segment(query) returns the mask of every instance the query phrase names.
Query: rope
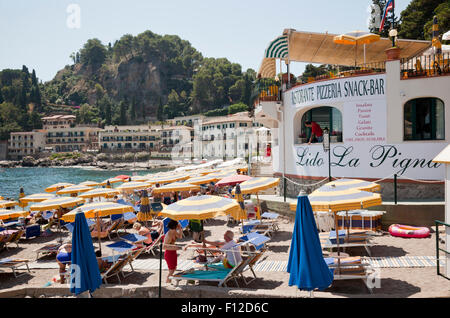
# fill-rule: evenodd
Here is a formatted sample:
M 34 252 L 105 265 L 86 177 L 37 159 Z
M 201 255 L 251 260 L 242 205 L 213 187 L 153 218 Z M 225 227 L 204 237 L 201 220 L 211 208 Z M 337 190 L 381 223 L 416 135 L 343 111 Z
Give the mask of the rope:
M 373 181 L 371 181 L 375 183 L 381 181 L 382 181 L 391 177 L 395 175 L 395 173 L 392 173 L 392 174 L 386 177 Z
M 321 183 L 326 180 L 328 180 L 328 177 L 325 178 L 315 183 L 307 184 L 301 184 L 293 181 L 287 178 L 285 179 L 288 181 L 296 185 L 301 186 L 314 186 Z
M 424 183 L 438 183 L 445 182 L 445 180 L 438 180 L 434 181 L 428 180 L 430 181 L 425 180 L 421 180 L 409 178 L 402 175 L 402 178 L 407 179 L 413 181 Z

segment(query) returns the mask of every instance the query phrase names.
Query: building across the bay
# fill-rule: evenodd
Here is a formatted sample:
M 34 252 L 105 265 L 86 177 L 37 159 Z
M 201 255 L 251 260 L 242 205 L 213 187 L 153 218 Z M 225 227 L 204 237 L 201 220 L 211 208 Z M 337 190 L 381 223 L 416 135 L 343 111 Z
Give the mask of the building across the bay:
M 46 144 L 45 139 L 46 134 L 45 130 L 34 130 L 30 132 L 13 132 L 10 134 L 10 138 L 8 142 L 8 158 L 15 160 L 19 160 L 26 156 L 32 156 L 44 150 Z
M 160 133 L 160 128 L 147 125 L 131 125 L 125 126 L 109 125 L 99 132 L 99 143 L 101 151 L 107 152 L 114 151 L 150 151 L 159 149 Z

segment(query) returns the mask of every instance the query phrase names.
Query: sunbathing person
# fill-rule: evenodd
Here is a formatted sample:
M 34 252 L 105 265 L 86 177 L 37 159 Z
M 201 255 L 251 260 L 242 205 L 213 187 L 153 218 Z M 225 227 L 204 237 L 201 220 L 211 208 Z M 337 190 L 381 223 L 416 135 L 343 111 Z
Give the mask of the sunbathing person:
M 60 246 L 56 257 L 57 262 L 59 266 L 60 280 L 61 284 L 65 283 L 64 273 L 66 272 L 66 264 L 70 263 L 71 261 L 71 257 L 72 245 L 70 240 L 67 240 L 66 243 Z
M 233 268 L 243 260 L 240 253 L 240 249 L 236 242 L 233 239 L 235 234 L 229 230 L 224 233 L 224 242 L 213 242 L 204 240 L 203 243 L 205 244 L 209 244 L 221 249 L 225 254 L 220 256 L 216 258 L 213 262 L 222 261 L 225 268 Z

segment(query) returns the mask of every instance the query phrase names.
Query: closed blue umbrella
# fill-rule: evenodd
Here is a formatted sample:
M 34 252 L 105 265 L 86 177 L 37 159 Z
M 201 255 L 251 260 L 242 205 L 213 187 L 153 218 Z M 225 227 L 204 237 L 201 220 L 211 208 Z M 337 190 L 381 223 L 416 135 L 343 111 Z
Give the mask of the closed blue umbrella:
M 72 236 L 72 249 L 71 260 L 72 264 L 70 290 L 73 293 L 77 295 L 85 291 L 89 290 L 90 293 L 94 292 L 102 283 L 102 280 L 96 257 L 90 231 L 85 216 L 83 212 L 78 212 L 75 217 L 74 226 Z
M 320 242 L 312 208 L 307 195 L 298 196 L 297 208 L 294 229 L 291 244 L 287 272 L 290 272 L 289 286 L 297 285 L 300 290 L 312 291 L 316 288 L 322 290 L 330 286 L 333 280 L 333 275 L 324 260 Z

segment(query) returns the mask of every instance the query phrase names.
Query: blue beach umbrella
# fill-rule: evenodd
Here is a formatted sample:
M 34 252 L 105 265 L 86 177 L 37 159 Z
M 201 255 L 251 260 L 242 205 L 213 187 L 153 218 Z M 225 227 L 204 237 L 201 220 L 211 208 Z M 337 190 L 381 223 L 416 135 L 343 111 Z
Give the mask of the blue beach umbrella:
M 77 295 L 85 291 L 89 290 L 89 294 L 93 292 L 102 284 L 102 280 L 95 253 L 90 231 L 84 213 L 80 211 L 76 215 L 72 234 L 71 275 L 70 291 Z
M 333 280 L 333 275 L 329 268 L 325 262 L 323 256 L 320 242 L 312 208 L 307 195 L 299 195 L 297 205 L 296 215 L 290 250 L 287 272 L 290 272 L 289 286 L 297 285 L 300 290 L 312 291 L 316 288 L 322 290 L 330 286 Z

